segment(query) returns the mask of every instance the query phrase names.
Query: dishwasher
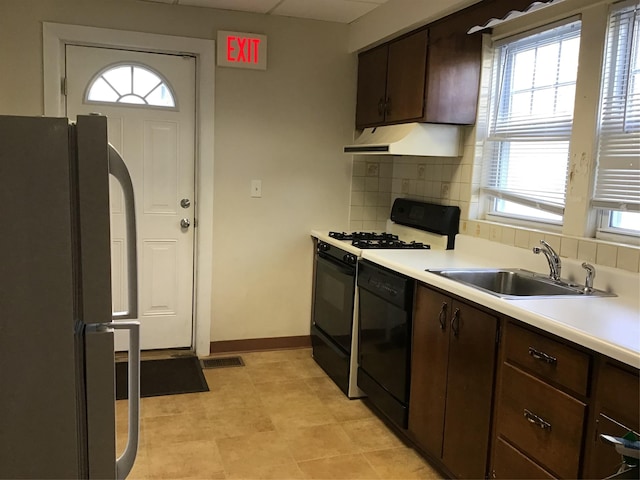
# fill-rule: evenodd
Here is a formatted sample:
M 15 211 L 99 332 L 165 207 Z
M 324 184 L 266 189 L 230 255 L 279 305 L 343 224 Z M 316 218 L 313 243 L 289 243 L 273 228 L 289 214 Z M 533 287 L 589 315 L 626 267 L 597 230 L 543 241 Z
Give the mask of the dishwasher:
M 371 403 L 395 424 L 400 427 L 406 429 L 408 425 L 408 412 L 410 381 L 410 368 L 412 317 L 412 309 L 415 280 L 366 260 L 360 261 L 357 284 L 359 288 L 359 364 L 357 376 L 357 386 L 367 394 Z

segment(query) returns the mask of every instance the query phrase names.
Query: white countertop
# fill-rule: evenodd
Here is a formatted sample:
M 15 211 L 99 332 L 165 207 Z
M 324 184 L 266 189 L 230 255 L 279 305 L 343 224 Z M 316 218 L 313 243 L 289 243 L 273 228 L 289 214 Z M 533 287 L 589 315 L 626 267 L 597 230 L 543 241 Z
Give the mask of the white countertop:
M 640 278 L 638 274 L 596 265 L 595 288 L 615 292 L 617 297 L 573 297 L 521 299 L 504 299 L 426 271 L 426 269 L 461 268 L 522 268 L 541 273 L 548 273 L 546 260 L 541 256 L 535 255 L 527 250 L 462 235 L 457 236 L 455 250 L 362 250 L 352 247 L 346 242 L 336 242 L 323 232 L 313 231 L 312 236 L 336 245 L 373 262 L 494 310 L 640 369 Z M 583 272 L 578 261 L 563 258 L 562 277 L 584 284 Z

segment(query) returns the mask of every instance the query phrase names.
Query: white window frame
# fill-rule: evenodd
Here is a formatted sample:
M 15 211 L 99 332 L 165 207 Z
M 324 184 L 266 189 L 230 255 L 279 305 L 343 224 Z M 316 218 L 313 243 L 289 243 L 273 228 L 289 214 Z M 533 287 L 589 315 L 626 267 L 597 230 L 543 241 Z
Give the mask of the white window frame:
M 539 227 L 543 224 L 545 229 L 553 231 L 560 231 L 562 227 L 562 220 L 535 217 L 521 216 L 511 213 L 504 213 L 496 210 L 495 206 L 500 200 L 513 201 L 521 205 L 536 208 L 542 211 L 562 216 L 564 212 L 564 204 L 559 203 L 556 198 L 550 201 L 532 196 L 528 196 L 497 189 L 488 185 L 488 175 L 493 174 L 495 180 L 496 172 L 488 172 L 487 167 L 491 168 L 495 162 L 491 155 L 490 146 L 492 141 L 495 149 L 499 144 L 495 120 L 499 103 L 505 99 L 503 94 L 496 98 L 495 93 L 503 85 L 498 75 L 503 67 L 500 63 L 502 59 L 499 49 L 505 45 L 512 44 L 537 34 L 543 36 L 547 31 L 551 36 L 551 30 L 558 28 L 573 29 L 579 38 L 581 29 L 580 18 L 573 16 L 544 26 L 534 31 L 530 31 L 506 38 L 494 43 L 493 48 L 494 61 L 493 65 L 492 84 L 489 88 L 490 93 L 487 116 L 488 134 L 485 140 L 483 160 L 485 171 L 483 177 L 483 186 L 481 190 L 485 199 L 485 218 L 496 221 L 517 225 Z M 572 119 L 565 119 L 564 123 L 558 131 L 551 132 L 554 139 L 566 142 L 567 148 L 567 170 L 569 165 L 569 154 Z M 532 138 L 539 138 L 543 130 L 539 128 L 537 132 L 533 132 Z M 564 180 L 564 192 L 566 196 L 566 174 Z M 509 131 L 503 138 L 509 140 Z M 532 39 L 532 45 L 538 42 Z M 521 135 L 516 131 L 515 136 Z M 524 134 L 529 135 L 529 131 Z
M 621 100 L 621 93 L 620 89 L 624 90 L 625 118 L 628 99 L 628 83 L 630 76 L 630 65 L 623 65 L 620 56 L 620 50 L 624 48 L 623 55 L 631 60 L 634 54 L 640 47 L 640 28 L 638 21 L 639 14 L 637 1 L 628 1 L 612 5 L 608 18 L 608 27 L 605 42 L 606 51 L 602 69 L 602 83 L 600 99 L 600 109 L 598 117 L 598 161 L 603 150 L 608 148 L 602 146 L 601 140 L 605 139 L 614 138 L 618 141 L 623 139 L 629 144 L 634 143 L 631 135 L 638 134 L 637 125 L 628 136 L 624 134 L 620 135 L 620 131 L 615 119 L 609 120 L 614 112 L 613 105 Z M 612 226 L 612 216 L 619 212 L 631 211 L 636 213 L 640 212 L 640 207 L 637 203 L 626 206 L 623 199 L 619 208 L 615 208 L 615 201 L 608 197 L 615 197 L 602 192 L 598 192 L 598 170 L 596 170 L 595 180 L 596 188 L 592 205 L 597 211 L 598 219 L 596 237 L 602 239 L 627 242 L 631 239 L 636 244 L 640 238 L 640 230 L 631 230 Z M 628 40 L 635 42 L 625 47 L 619 47 L 620 34 L 618 33 L 623 25 L 615 17 L 631 10 L 636 6 L 635 18 L 629 18 L 632 37 Z M 604 137 L 602 125 L 608 121 L 608 134 Z M 626 154 L 634 158 L 636 163 L 635 168 L 639 167 L 637 163 L 638 152 Z M 634 71 L 639 76 L 640 64 L 637 64 Z M 640 144 L 640 135 L 637 140 Z M 627 47 L 632 48 L 631 53 Z M 640 121 L 637 117 L 636 122 Z

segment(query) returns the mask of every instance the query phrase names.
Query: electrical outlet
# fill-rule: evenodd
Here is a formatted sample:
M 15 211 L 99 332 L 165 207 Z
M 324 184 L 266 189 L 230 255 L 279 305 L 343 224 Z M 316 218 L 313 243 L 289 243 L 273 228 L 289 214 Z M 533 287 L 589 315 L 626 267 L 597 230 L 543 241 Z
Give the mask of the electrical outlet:
M 252 180 L 251 183 L 251 197 L 254 198 L 261 198 L 262 194 L 261 187 L 261 180 Z
M 410 189 L 410 180 L 408 179 L 403 179 L 401 185 L 401 193 L 406 194 L 408 194 Z
M 426 169 L 426 165 L 424 164 L 418 164 L 417 169 L 417 175 L 418 179 L 424 180 L 425 179 Z
M 366 172 L 367 176 L 371 176 L 376 177 L 379 175 L 379 165 L 376 163 L 366 163 Z

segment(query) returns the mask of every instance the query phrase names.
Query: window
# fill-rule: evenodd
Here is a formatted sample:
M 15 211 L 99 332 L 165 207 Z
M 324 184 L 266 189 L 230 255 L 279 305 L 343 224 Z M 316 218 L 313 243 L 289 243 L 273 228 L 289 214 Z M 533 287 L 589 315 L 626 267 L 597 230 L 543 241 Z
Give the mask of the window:
M 569 143 L 572 127 L 580 36 L 580 21 L 547 28 L 540 32 L 506 40 L 496 45 L 489 105 L 488 135 L 483 150 L 484 177 L 482 190 L 490 200 L 489 214 L 561 224 L 563 219 L 569 151 Z
M 120 64 L 108 68 L 98 73 L 88 87 L 85 100 L 89 103 L 123 103 L 133 105 L 142 105 L 172 108 L 176 107 L 173 93 L 167 83 L 159 74 L 142 65 Z
M 603 79 L 598 144 L 598 162 L 594 196 L 592 205 L 602 211 L 599 231 L 640 235 L 640 19 L 639 3 L 625 3 L 615 7 L 610 16 L 603 71 Z

